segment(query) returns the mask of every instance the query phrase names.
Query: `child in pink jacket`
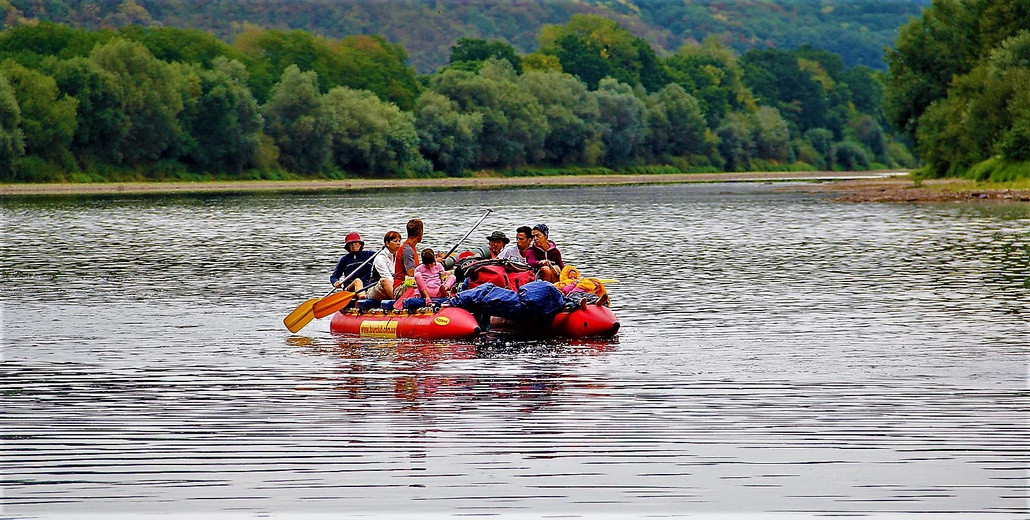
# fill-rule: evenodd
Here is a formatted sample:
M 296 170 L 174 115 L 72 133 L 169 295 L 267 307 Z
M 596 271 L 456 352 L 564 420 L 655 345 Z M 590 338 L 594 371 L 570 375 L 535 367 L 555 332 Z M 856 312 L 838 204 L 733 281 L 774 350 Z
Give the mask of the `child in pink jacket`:
M 448 292 L 456 280 L 454 275 L 444 270 L 443 266 L 437 261 L 433 249 L 427 248 L 422 251 L 422 263 L 415 268 L 414 275 L 416 283 L 421 295 L 425 298 L 427 306 L 431 303 L 432 298 L 446 297 Z

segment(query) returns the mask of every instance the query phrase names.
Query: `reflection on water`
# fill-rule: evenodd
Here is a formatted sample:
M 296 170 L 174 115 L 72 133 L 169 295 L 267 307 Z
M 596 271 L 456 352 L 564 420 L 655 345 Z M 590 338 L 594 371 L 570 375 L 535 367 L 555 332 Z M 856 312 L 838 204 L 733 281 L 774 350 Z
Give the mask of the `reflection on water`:
M 568 390 L 570 377 L 562 371 L 562 358 L 574 360 L 580 357 L 601 355 L 616 348 L 618 340 L 555 340 L 517 341 L 487 334 L 476 341 L 453 342 L 449 341 L 381 340 L 376 342 L 344 336 L 335 336 L 332 345 L 318 346 L 308 338 L 290 338 L 289 343 L 341 361 L 332 378 L 337 381 L 337 388 L 353 399 L 366 399 L 372 396 L 385 395 L 419 406 L 428 399 L 442 398 L 465 399 L 519 399 L 526 407 L 527 412 L 546 405 L 549 397 L 557 390 Z M 501 369 L 513 362 L 526 372 L 499 374 L 487 368 Z M 527 364 L 522 361 L 529 356 L 541 358 L 538 364 Z M 598 389 L 604 384 L 591 384 Z
M 1030 205 L 847 205 L 754 183 L 544 190 L 285 194 L 234 196 L 5 199 L 0 279 L 3 291 L 2 436 L 3 515 L 19 517 L 160 513 L 243 515 L 299 514 L 614 515 L 726 514 L 963 516 L 1020 517 L 1027 509 L 1027 348 L 1030 338 Z M 369 242 L 417 215 L 427 221 L 426 247 L 448 250 L 487 206 L 496 209 L 469 243 L 493 231 L 546 221 L 566 257 L 586 274 L 619 279 L 608 287 L 623 329 L 614 341 L 523 341 L 499 335 L 461 342 L 384 341 L 332 335 L 324 319 L 291 336 L 280 320 L 303 300 L 324 293 L 345 233 L 357 229 Z

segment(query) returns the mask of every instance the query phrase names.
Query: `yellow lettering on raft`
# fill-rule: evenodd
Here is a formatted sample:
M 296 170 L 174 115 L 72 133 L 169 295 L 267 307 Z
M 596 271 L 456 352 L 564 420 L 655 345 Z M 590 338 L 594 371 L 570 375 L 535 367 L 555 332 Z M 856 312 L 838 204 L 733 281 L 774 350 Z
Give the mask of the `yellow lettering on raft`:
M 359 331 L 359 335 L 364 337 L 383 338 L 397 338 L 396 327 L 397 329 L 397 322 L 393 320 L 386 321 L 366 320 L 361 322 Z
M 442 326 L 444 326 L 448 325 L 450 321 L 448 317 L 444 316 L 438 316 L 433 319 L 435 324 Z

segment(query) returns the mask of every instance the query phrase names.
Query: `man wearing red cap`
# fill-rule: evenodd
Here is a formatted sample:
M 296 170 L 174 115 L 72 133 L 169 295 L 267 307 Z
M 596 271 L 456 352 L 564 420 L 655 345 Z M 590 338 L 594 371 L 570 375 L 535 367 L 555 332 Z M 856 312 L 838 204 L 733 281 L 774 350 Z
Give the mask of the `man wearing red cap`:
M 345 291 L 358 291 L 370 282 L 372 271 L 371 262 L 364 264 L 366 260 L 374 256 L 376 252 L 363 250 L 364 244 L 358 232 L 351 232 L 345 237 L 347 254 L 341 258 L 330 278 L 330 282 L 337 287 L 342 287 L 345 279 L 347 284 Z M 356 269 L 357 273 L 352 275 Z

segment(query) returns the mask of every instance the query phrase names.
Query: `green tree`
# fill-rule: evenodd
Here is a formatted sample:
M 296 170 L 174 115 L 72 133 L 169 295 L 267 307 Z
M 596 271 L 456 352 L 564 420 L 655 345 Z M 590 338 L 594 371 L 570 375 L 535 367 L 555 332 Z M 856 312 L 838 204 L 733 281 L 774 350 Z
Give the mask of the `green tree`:
M 542 52 L 559 56 L 563 71 L 578 77 L 592 89 L 596 89 L 600 80 L 608 76 L 632 86 L 641 85 L 651 92 L 665 85 L 668 81 L 665 71 L 650 44 L 621 27 L 617 22 L 602 16 L 577 14 L 571 17 L 568 23 L 562 26 L 544 26 L 538 38 Z
M 706 38 L 701 45 L 684 45 L 673 55 L 664 60 L 664 67 L 671 81 L 682 87 L 685 91 L 698 99 L 709 128 L 715 128 L 725 115 L 735 110 L 754 109 L 754 103 L 751 92 L 743 85 L 742 78 L 743 74 L 732 51 L 723 45 L 715 38 Z
M 354 90 L 344 87 L 336 87 L 325 95 L 326 108 L 332 116 L 332 159 L 335 165 L 348 171 L 369 175 L 381 176 L 385 174 L 428 173 L 430 166 L 419 154 L 419 140 L 414 123 L 414 115 L 400 110 L 396 105 L 382 101 L 371 92 Z
M 644 103 L 634 93 L 632 87 L 610 78 L 601 81 L 596 92 L 600 115 L 599 121 L 602 126 L 602 141 L 604 145 L 604 164 L 610 167 L 626 166 L 635 160 L 638 147 L 645 142 L 647 134 Z
M 847 87 L 850 94 L 850 100 L 853 104 L 855 111 L 873 116 L 881 126 L 886 125 L 887 121 L 884 111 L 884 87 L 881 73 L 864 66 L 858 66 L 845 70 L 841 76 L 841 80 Z
M 297 30 L 287 32 L 275 30 L 263 31 L 251 29 L 241 34 L 233 43 L 244 55 L 244 62 L 251 74 L 250 85 L 252 92 L 259 101 L 266 100 L 272 86 L 289 66 L 293 65 L 304 71 L 315 71 L 321 93 L 338 86 L 371 91 L 382 99 L 395 103 L 403 109 L 410 110 L 420 90 L 414 70 L 406 65 L 407 55 L 401 46 L 388 43 L 380 36 L 348 36 L 339 41 L 334 41 Z
M 42 22 L 37 24 L 22 25 L 0 31 L 0 55 L 32 68 L 36 66 L 46 57 L 52 56 L 60 58 L 86 57 L 98 43 L 104 43 L 113 38 L 114 34 L 109 31 L 89 31 L 49 22 Z
M 600 80 L 610 75 L 611 68 L 608 62 L 604 59 L 601 45 L 576 34 L 569 34 L 559 37 L 554 43 L 553 48 L 547 49 L 558 58 L 562 70 L 576 77 L 593 90 L 597 88 Z
M 544 160 L 550 164 L 561 165 L 579 164 L 592 165 L 600 162 L 603 146 L 600 142 L 599 108 L 596 96 L 588 90 L 585 84 L 569 74 L 554 72 L 528 72 L 519 77 L 519 85 L 535 98 L 542 108 L 549 129 L 544 144 L 545 153 Z
M 11 61 L 1 63 L 8 81 L 13 90 L 21 116 L 21 127 L 24 137 L 24 151 L 26 155 L 34 155 L 54 164 L 65 165 L 72 159 L 70 148 L 76 125 L 75 113 L 77 102 L 74 98 L 61 95 L 53 78 L 42 73 L 27 68 Z
M 645 146 L 651 158 L 666 162 L 673 157 L 686 157 L 707 154 L 708 142 L 706 138 L 706 121 L 696 98 L 686 93 L 680 85 L 673 83 L 650 95 L 646 101 L 647 107 L 647 140 Z
M 519 87 L 513 70 L 505 60 L 488 59 L 478 75 L 466 71 L 448 70 L 434 77 L 429 88 L 454 101 L 463 114 L 481 114 L 482 128 L 479 138 L 477 165 L 484 167 L 501 167 L 518 166 L 541 159 L 544 155 L 544 144 L 548 129 L 542 108 L 535 98 Z
M 560 60 L 556 55 L 539 52 L 534 52 L 521 57 L 522 64 L 525 71 L 542 72 L 550 72 L 559 73 L 563 72 Z
M 289 65 L 283 73 L 280 81 L 272 90 L 268 101 L 263 108 L 266 132 L 274 141 L 281 153 L 280 161 L 288 170 L 306 174 L 316 173 L 326 168 L 331 155 L 332 122 L 319 92 L 316 73 L 310 71 L 302 73 L 296 65 Z
M 415 106 L 416 127 L 419 138 L 420 150 L 423 156 L 431 161 L 435 170 L 446 172 L 454 177 L 460 175 L 474 164 L 478 156 L 479 137 L 482 131 L 483 115 L 479 112 L 464 113 L 456 102 L 443 95 L 433 91 L 426 91 L 420 97 Z
M 789 161 L 790 147 L 790 135 L 787 122 L 775 108 L 762 106 L 751 116 L 754 130 L 753 138 L 755 154 L 756 157 L 778 163 L 783 163 Z
M 24 141 L 23 132 L 20 127 L 21 114 L 15 93 L 6 77 L 6 73 L 0 71 L 0 181 L 15 181 L 14 168 L 15 161 L 24 155 Z
M 179 62 L 199 65 L 205 68 L 211 68 L 216 58 L 222 57 L 239 60 L 242 56 L 239 52 L 210 33 L 197 29 L 185 29 L 170 27 L 145 27 L 138 25 L 131 25 L 121 28 L 118 34 L 125 39 L 143 44 L 157 59 L 167 62 Z
M 452 47 L 449 62 L 451 67 L 474 72 L 478 72 L 484 62 L 490 58 L 502 59 L 509 62 L 516 74 L 522 74 L 522 60 L 514 47 L 507 43 L 496 40 L 488 42 L 486 39 L 461 37 L 457 40 L 456 44 Z
M 715 131 L 719 139 L 718 146 L 719 153 L 724 161 L 724 168 L 728 171 L 744 171 L 751 168 L 751 160 L 754 155 L 755 148 L 753 123 L 746 113 L 734 112 L 727 115 Z
M 178 145 L 182 136 L 177 117 L 183 108 L 183 98 L 179 89 L 181 78 L 173 68 L 157 59 L 140 43 L 117 39 L 94 48 L 89 58 L 102 69 L 111 74 L 121 95 L 122 111 L 128 116 L 128 127 L 118 149 L 121 162 L 130 165 L 137 165 L 162 158 L 166 152 L 174 154 L 173 146 Z
M 933 0 L 932 6 L 924 10 L 922 16 L 912 20 L 900 29 L 894 49 L 887 52 L 887 60 L 890 71 L 885 92 L 886 113 L 892 124 L 913 138 L 917 138 L 921 118 L 933 103 L 948 96 L 948 90 L 954 78 L 968 73 L 1003 41 L 1016 35 L 1021 31 L 1030 30 L 1030 4 L 1024 0 Z
M 1007 40 L 987 59 L 968 73 L 955 78 L 947 96 L 930 104 L 920 118 L 917 133 L 917 147 L 928 164 L 929 172 L 935 175 L 962 175 L 975 164 L 997 155 L 1008 160 L 1023 160 L 1026 155 L 1018 145 L 1024 138 L 1026 125 L 1025 112 L 1027 85 L 1030 80 L 1030 29 Z
M 740 65 L 743 72 L 743 82 L 753 93 L 758 102 L 775 108 L 801 132 L 813 128 L 826 127 L 827 102 L 824 87 L 814 79 L 812 73 L 800 68 L 797 57 L 789 52 L 773 49 L 747 51 L 740 59 Z
M 833 161 L 832 154 L 834 135 L 830 130 L 823 128 L 814 128 L 805 132 L 804 136 L 805 140 L 809 142 L 817 153 L 820 154 L 821 163 L 816 165 L 822 167 L 830 167 Z
M 213 69 L 202 69 L 195 65 L 190 72 L 194 87 L 180 116 L 181 124 L 187 139 L 182 160 L 200 172 L 230 172 L 238 174 L 249 164 L 259 145 L 263 120 L 257 103 L 246 86 L 246 74 L 239 62 L 217 56 L 212 63 Z
M 867 114 L 859 114 L 850 120 L 848 126 L 846 133 L 847 138 L 866 147 L 872 154 L 872 159 L 882 163 L 888 163 L 889 159 L 887 155 L 887 142 L 885 134 L 881 126 L 877 123 L 873 117 Z
M 389 43 L 383 36 L 356 35 L 344 37 L 339 45 L 345 67 L 341 71 L 342 79 L 338 86 L 344 86 L 354 89 L 371 91 L 384 101 L 393 103 L 403 110 L 410 111 L 421 91 L 415 70 L 407 64 L 408 56 L 402 45 Z
M 846 140 L 835 145 L 833 151 L 834 162 L 842 169 L 846 171 L 851 171 L 867 169 L 870 163 L 870 159 L 865 149 L 860 144 Z
M 114 75 L 100 67 L 95 61 L 80 56 L 64 60 L 52 59 L 46 63 L 46 68 L 53 76 L 61 92 L 77 99 L 76 126 L 72 146 L 75 154 L 80 160 L 89 163 L 97 160 L 115 164 L 120 163 L 120 148 L 130 129 L 129 115 L 124 110 L 124 92 Z

